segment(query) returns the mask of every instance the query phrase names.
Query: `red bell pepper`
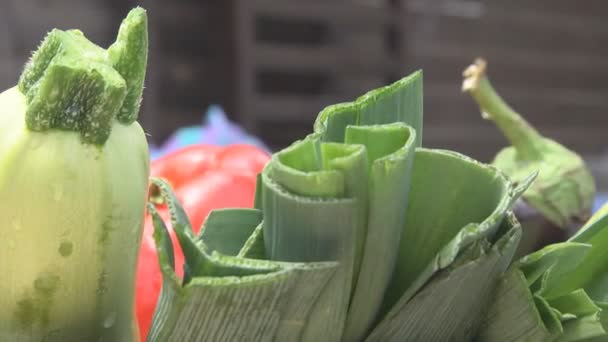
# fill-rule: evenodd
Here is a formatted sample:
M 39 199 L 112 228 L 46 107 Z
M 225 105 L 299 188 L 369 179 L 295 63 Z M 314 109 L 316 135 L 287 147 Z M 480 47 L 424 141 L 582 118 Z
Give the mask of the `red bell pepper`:
M 196 234 L 211 210 L 222 208 L 252 207 L 255 193 L 256 177 L 269 159 L 269 154 L 255 147 L 248 145 L 233 145 L 226 147 L 207 145 L 193 145 L 181 149 L 153 161 L 151 165 L 151 176 L 164 178 L 170 183 L 189 217 Z M 162 278 L 159 267 L 153 235 L 151 216 L 146 216 L 137 272 L 136 312 L 141 334 L 141 340 L 145 342 L 162 285 Z M 178 242 L 173 232 L 169 226 L 175 252 L 175 267 L 177 275 L 182 277 L 184 259 Z M 169 212 L 165 209 L 159 208 L 160 213 L 167 222 Z

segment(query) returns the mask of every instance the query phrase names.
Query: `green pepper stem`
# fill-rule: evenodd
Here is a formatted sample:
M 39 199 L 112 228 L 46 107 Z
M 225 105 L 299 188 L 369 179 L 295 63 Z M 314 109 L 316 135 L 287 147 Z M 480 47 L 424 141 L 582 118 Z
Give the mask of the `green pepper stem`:
M 541 146 L 543 138 L 538 131 L 516 112 L 497 94 L 486 75 L 486 62 L 482 59 L 477 59 L 474 63 L 467 68 L 463 73 L 464 80 L 462 87 L 463 92 L 468 92 L 474 99 L 480 108 L 484 117 L 493 120 L 498 127 L 514 147 L 520 158 L 529 160 L 540 159 L 542 156 L 542 150 Z
M 143 89 L 148 57 L 148 42 L 147 19 L 146 11 L 142 8 L 138 7 L 133 9 L 122 23 L 116 41 L 108 49 L 108 54 L 111 62 L 115 70 L 117 70 L 126 82 L 127 92 L 125 99 L 121 108 L 117 115 L 117 120 L 125 124 L 129 124 L 135 121 L 138 116 Z
M 24 69 L 18 84 L 20 92 L 25 96 L 27 104 L 25 119 L 28 129 L 40 132 L 55 129 L 78 132 L 85 143 L 103 145 L 109 137 L 114 120 L 128 125 L 137 119 L 142 91 L 147 60 L 147 22 L 145 10 L 137 8 L 132 10 L 122 24 L 116 41 L 107 51 L 91 42 L 79 30 L 53 30 L 47 36 Z

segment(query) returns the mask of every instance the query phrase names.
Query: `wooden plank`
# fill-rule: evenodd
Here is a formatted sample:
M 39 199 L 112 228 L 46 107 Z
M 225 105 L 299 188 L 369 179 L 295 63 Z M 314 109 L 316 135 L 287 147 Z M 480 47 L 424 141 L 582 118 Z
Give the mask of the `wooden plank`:
M 309 118 L 308 120 L 297 122 L 260 121 L 259 126 L 260 128 L 258 137 L 262 139 L 274 152 L 290 145 L 295 141 L 302 138 L 311 133 L 312 127 L 314 122 L 314 118 Z
M 18 25 L 15 29 L 21 43 L 19 53 L 28 53 L 36 48 L 47 32 L 54 28 L 67 29 L 81 29 L 89 39 L 102 46 L 107 46 L 114 41 L 115 28 L 110 26 L 112 19 L 110 11 L 102 7 L 94 6 L 87 2 L 77 1 L 70 2 L 68 7 L 65 3 L 53 3 L 30 1 L 9 0 L 11 4 L 12 17 L 16 18 L 14 22 Z
M 157 127 L 152 131 L 148 130 L 147 132 L 150 136 L 150 140 L 157 144 L 161 144 L 172 134 L 178 129 L 186 126 L 199 125 L 201 124 L 206 107 L 184 107 L 162 106 L 157 108 L 154 115 L 157 115 L 157 120 L 162 120 L 162 124 Z M 142 112 L 143 116 L 147 116 L 148 114 L 144 109 Z
M 493 81 L 500 86 L 524 86 L 531 89 L 547 87 L 562 88 L 574 88 L 582 90 L 591 89 L 600 89 L 605 86 L 608 75 L 608 69 L 600 70 L 595 70 L 582 67 L 559 70 L 553 70 L 533 65 L 519 65 L 511 63 L 508 58 L 488 59 L 488 72 Z M 417 69 L 423 69 L 425 81 L 430 83 L 445 82 L 456 84 L 460 83 L 462 78 L 462 72 L 473 60 L 474 54 L 452 57 L 439 54 L 420 57 L 413 57 L 409 59 L 407 64 L 411 67 Z
M 554 72 L 574 72 L 581 69 L 583 65 L 584 68 L 601 72 L 608 69 L 608 60 L 600 55 L 590 54 L 586 54 L 578 52 L 564 53 L 555 55 L 549 55 L 545 52 L 541 50 L 531 49 L 513 49 L 496 46 L 481 46 L 474 43 L 461 43 L 441 42 L 414 40 L 412 42 L 411 53 L 413 57 L 423 59 L 432 56 L 442 56 L 445 58 L 451 58 L 472 61 L 475 57 L 480 56 L 487 58 L 490 63 L 497 63 L 498 61 L 520 67 L 525 67 Z
M 344 75 L 335 81 L 335 87 L 334 85 L 335 92 L 344 98 L 348 101 L 354 100 L 368 91 L 385 85 L 389 83 L 385 75 L 378 72 L 372 73 L 359 72 Z
M 159 28 L 156 18 L 160 11 L 156 9 L 161 8 L 156 0 L 141 0 L 140 5 L 147 9 L 148 13 L 149 28 L 150 32 L 149 37 L 149 42 L 148 65 L 146 74 L 145 85 L 140 112 L 138 120 L 141 124 L 145 131 L 152 135 L 148 138 L 155 143 L 159 143 L 162 141 L 158 137 L 159 133 L 165 126 L 165 114 L 161 110 L 160 101 L 163 96 L 160 89 L 161 75 L 161 71 L 164 65 L 162 52 L 158 43 L 158 36 L 156 33 Z M 123 1 L 120 5 L 115 5 L 115 8 L 120 8 L 120 12 L 125 4 Z
M 253 9 L 253 5 L 251 0 L 232 0 L 231 16 L 234 27 L 232 34 L 231 40 L 234 44 L 236 77 L 233 79 L 236 84 L 235 90 L 236 98 L 236 114 L 241 124 L 247 129 L 255 134 L 257 133 L 258 123 L 254 115 L 250 112 L 253 101 L 253 95 L 255 87 L 254 71 L 254 47 L 255 37 Z
M 15 35 L 14 28 L 11 24 L 12 19 L 8 10 L 8 7 L 6 3 L 0 5 L 0 59 L 7 59 L 15 55 L 15 50 L 14 41 Z
M 557 124 L 566 127 L 578 127 L 582 129 L 586 127 L 606 127 L 606 114 L 608 107 L 607 103 L 583 103 L 579 101 L 543 99 L 542 91 L 540 97 L 521 96 L 522 91 L 511 91 L 501 88 L 501 93 L 513 108 L 521 113 L 542 132 L 546 126 Z M 455 84 L 453 93 L 442 90 L 434 91 L 431 84 L 425 92 L 425 123 L 449 125 L 463 123 L 476 123 L 482 121 L 478 107 L 468 95 L 459 93 Z M 552 97 L 556 99 L 560 97 L 559 93 Z M 535 93 L 531 89 L 529 93 Z
M 441 141 L 460 139 L 466 139 L 479 142 L 490 141 L 506 141 L 498 129 L 490 122 L 485 122 L 481 119 L 479 122 L 444 125 L 440 123 L 425 126 L 424 136 L 430 140 Z M 584 127 L 565 127 L 555 122 L 554 124 L 545 126 L 543 130 L 543 135 L 557 140 L 562 141 L 566 144 L 570 141 L 585 140 L 590 145 L 596 145 L 600 142 L 599 138 L 605 136 L 605 128 L 596 126 Z M 584 135 L 588 139 L 579 139 Z M 598 146 L 604 149 L 605 146 Z
M 533 11 L 537 13 L 552 13 L 566 15 L 573 13 L 576 13 L 583 16 L 600 20 L 605 20 L 608 9 L 604 0 L 585 0 L 584 4 L 578 1 L 566 0 L 537 1 L 521 0 L 512 0 L 510 1 L 494 1 L 493 5 L 497 7 L 501 6 L 504 10 L 515 9 L 522 11 Z
M 299 45 L 304 46 L 321 45 L 327 43 L 330 39 L 329 23 L 319 20 L 295 19 L 276 16 L 272 16 L 265 14 L 255 15 L 255 37 L 257 42 L 271 42 L 277 44 Z
M 519 6 L 513 6 L 512 2 L 498 2 L 484 3 L 469 1 L 450 2 L 450 1 L 443 2 L 420 0 L 409 0 L 407 6 L 408 10 L 415 14 L 412 19 L 424 18 L 430 16 L 434 18 L 440 17 L 437 24 L 450 26 L 456 22 L 459 27 L 470 25 L 479 32 L 487 32 L 480 27 L 491 25 L 502 28 L 501 35 L 512 33 L 512 30 L 524 31 L 539 31 L 556 35 L 567 34 L 574 34 L 580 36 L 592 34 L 608 34 L 608 28 L 605 24 L 605 20 L 602 16 L 596 17 L 585 11 L 583 6 L 576 6 L 571 1 L 572 9 L 564 13 L 552 10 L 551 6 L 554 2 L 537 1 L 545 7 L 541 11 Z M 608 9 L 604 3 L 600 12 L 608 15 Z
M 546 88 L 532 89 L 524 87 L 506 87 L 500 86 L 500 95 L 509 101 L 531 103 L 550 103 L 557 106 L 565 106 L 570 105 L 574 106 L 598 108 L 608 110 L 608 101 L 606 98 L 606 93 L 604 89 L 582 91 L 574 88 L 568 88 L 554 89 Z M 438 100 L 463 96 L 467 96 L 460 93 L 460 83 L 454 85 L 446 84 L 433 84 L 425 86 L 425 96 L 431 97 L 435 96 L 434 100 Z
M 542 131 L 545 125 L 556 123 L 566 127 L 571 126 L 583 127 L 590 126 L 606 126 L 606 110 L 601 108 L 588 108 L 577 106 L 565 106 L 548 103 L 531 103 L 510 101 L 511 106 L 521 113 L 534 125 Z M 434 99 L 430 96 L 426 96 L 424 105 L 425 113 L 425 123 L 434 124 L 445 124 L 477 122 L 482 121 L 479 110 L 473 100 L 465 97 L 457 101 L 444 97 L 438 97 Z
M 259 97 L 252 109 L 255 116 L 258 120 L 283 123 L 290 122 L 300 122 L 314 120 L 319 112 L 327 106 L 341 101 L 334 96 L 329 95 L 315 96 L 282 96 L 264 95 Z
M 279 70 L 296 70 L 300 71 L 317 70 L 329 71 L 336 67 L 340 59 L 340 50 L 333 46 L 295 46 L 263 43 L 255 44 L 254 55 L 255 63 L 258 67 Z
M 590 23 L 588 27 L 578 24 L 581 18 L 572 16 L 560 16 L 553 21 L 549 14 L 536 16 L 537 21 L 532 21 L 528 14 L 520 14 L 500 12 L 490 9 L 486 14 L 478 19 L 462 18 L 450 16 L 442 16 L 435 18 L 432 29 L 419 35 L 416 39 L 432 40 L 438 42 L 473 42 L 480 45 L 489 46 L 500 46 L 504 48 L 520 48 L 541 50 L 558 54 L 574 51 L 582 52 L 601 51 L 608 51 L 608 25 Z M 529 18 L 527 23 L 524 18 Z
M 209 25 L 213 34 L 211 40 L 215 45 L 209 57 L 210 66 L 214 69 L 214 76 L 222 83 L 226 85 L 222 87 L 223 96 L 226 102 L 222 104 L 229 120 L 237 121 L 238 113 L 236 109 L 237 105 L 238 92 L 237 90 L 240 85 L 240 80 L 238 74 L 237 64 L 240 57 L 235 42 L 236 33 L 237 28 L 233 21 L 235 1 L 213 1 L 209 3 L 209 12 L 213 14 L 209 21 Z M 213 86 L 212 80 L 207 81 Z
M 17 60 L 13 58 L 0 58 L 0 92 L 14 86 L 17 82 L 23 66 L 19 64 Z
M 179 3 L 168 3 L 164 5 L 162 10 L 159 10 L 157 22 L 154 24 L 158 28 L 159 42 L 162 46 L 163 50 L 169 51 L 174 54 L 178 54 L 200 56 L 208 56 L 213 55 L 215 51 L 222 49 L 226 44 L 230 44 L 223 30 L 219 27 L 213 27 L 213 17 L 220 14 L 211 9 L 209 4 L 204 3 Z
M 351 58 L 354 52 L 350 49 L 338 46 L 298 46 L 260 43 L 255 45 L 254 54 L 254 58 L 256 66 L 264 69 L 296 71 L 324 71 L 332 74 L 341 73 L 345 74 L 360 73 L 370 73 L 387 72 L 397 69 L 399 65 L 397 58 L 389 56 L 385 51 L 370 52 L 359 58 Z
M 210 61 L 189 58 L 191 59 L 179 58 L 175 56 L 166 56 L 160 74 L 159 85 L 160 99 L 161 105 L 169 105 L 177 107 L 197 107 L 202 108 L 211 103 L 216 103 L 225 106 L 230 102 L 231 79 L 223 74 L 223 70 L 222 66 Z
M 476 157 L 482 157 L 482 160 L 489 160 L 502 148 L 509 145 L 503 137 L 490 123 L 472 124 L 468 123 L 459 125 L 426 125 L 423 137 L 423 145 L 435 148 L 446 148 L 451 149 Z M 602 153 L 605 149 L 605 145 L 601 143 L 602 139 L 605 135 L 601 127 L 593 128 L 565 128 L 561 126 L 545 127 L 544 135 L 558 141 L 562 144 L 582 155 L 590 155 Z M 583 135 L 586 139 L 580 139 Z
M 178 2 L 169 2 L 165 3 L 157 15 L 158 24 L 162 25 L 177 26 L 204 25 L 214 13 L 210 13 L 209 4 L 205 2 L 186 2 L 180 1 Z
M 375 27 L 379 25 L 384 25 L 391 24 L 399 20 L 400 14 L 404 14 L 396 10 L 387 11 L 385 6 L 375 6 L 368 3 L 339 0 L 329 1 L 310 1 L 288 0 L 277 1 L 275 0 L 255 0 L 255 9 L 256 13 L 265 15 L 286 17 L 294 19 L 310 19 L 326 21 L 338 26 Z

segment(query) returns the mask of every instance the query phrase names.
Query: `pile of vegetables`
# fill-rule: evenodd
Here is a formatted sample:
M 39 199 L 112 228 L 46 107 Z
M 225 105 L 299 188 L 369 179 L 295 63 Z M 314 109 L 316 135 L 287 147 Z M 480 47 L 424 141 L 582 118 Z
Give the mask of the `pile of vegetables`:
M 345 341 L 430 340 L 467 340 L 476 336 L 502 273 L 509 267 L 522 230 L 509 209 L 534 179 L 534 173 L 517 187 L 496 168 L 450 151 L 420 148 L 422 119 L 422 74 L 418 72 L 389 86 L 372 91 L 353 102 L 328 107 L 320 113 L 312 134 L 273 156 L 259 177 L 255 209 L 233 209 L 211 212 L 199 234 L 195 234 L 181 206 L 166 183 L 158 179 L 153 180 L 152 203 L 167 205 L 172 213 L 171 222 L 185 256 L 184 279 L 178 279 L 173 268 L 173 248 L 163 222 L 154 205 L 150 204 L 164 283 L 148 341 L 263 340 Z
M 0 268 L 5 276 L 0 283 L 0 341 L 139 341 L 138 320 L 146 341 L 601 341 L 608 339 L 608 276 L 608 212 L 598 213 L 567 241 L 548 246 L 514 261 L 523 230 L 512 210 L 521 197 L 559 225 L 586 218 L 594 185 L 580 158 L 537 133 L 492 90 L 481 63 L 466 72 L 465 88 L 516 146 L 500 153 L 492 166 L 455 152 L 422 147 L 423 98 L 422 73 L 418 71 L 388 86 L 371 91 L 352 102 L 329 106 L 320 112 L 310 134 L 270 157 L 255 148 L 194 146 L 156 161 L 150 170 L 145 134 L 136 122 L 144 81 L 147 56 L 147 27 L 145 10 L 138 8 L 130 12 L 120 28 L 117 41 L 106 50 L 88 41 L 80 31 L 52 31 L 34 54 L 16 86 L 0 94 L 0 192 L 11 204 L 0 209 L 6 218 L 0 230 Z M 138 319 L 134 316 L 136 287 Z M 149 216 L 144 216 L 147 198 Z

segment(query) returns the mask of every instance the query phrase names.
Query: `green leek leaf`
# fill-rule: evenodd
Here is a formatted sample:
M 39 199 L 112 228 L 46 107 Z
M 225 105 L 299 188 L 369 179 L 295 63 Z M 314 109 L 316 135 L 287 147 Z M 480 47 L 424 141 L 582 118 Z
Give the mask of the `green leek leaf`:
M 271 341 L 277 336 L 289 340 L 298 339 L 313 304 L 336 270 L 336 263 L 285 263 L 241 258 L 222 254 L 206 245 L 204 240 L 194 237 L 187 217 L 166 183 L 156 178 L 152 183 L 159 189 L 164 201 L 171 210 L 171 222 L 182 247 L 186 260 L 184 282 L 180 283 L 170 265 L 173 257 L 170 239 L 164 223 L 154 208 L 149 208 L 153 218 L 160 265 L 163 276 L 163 287 L 149 336 L 148 341 L 254 340 Z M 228 229 L 234 233 L 239 227 L 253 232 L 257 220 L 251 220 L 252 212 L 238 210 L 232 213 L 231 218 L 242 217 L 242 221 L 232 222 L 230 226 L 220 227 L 231 220 L 215 219 L 207 223 L 212 230 Z M 214 214 L 225 216 L 226 212 Z M 219 227 L 212 226 L 219 222 Z
M 484 314 L 491 300 L 500 275 L 506 270 L 514 254 L 521 235 L 521 227 L 512 216 L 509 220 L 505 220 L 504 225 L 508 226 L 507 231 L 492 247 L 486 239 L 475 242 L 463 251 L 450 266 L 440 271 L 404 306 L 385 317 L 366 341 L 469 341 L 477 330 L 480 316 Z
M 602 341 L 608 339 L 608 328 L 605 302 L 608 297 L 608 266 L 605 261 L 608 256 L 608 213 L 595 217 L 567 242 L 548 246 L 523 258 L 514 264 L 501 283 L 491 310 L 494 314 L 488 316 L 479 336 L 479 341 L 526 341 L 530 340 L 551 341 Z M 510 331 L 511 335 L 504 337 L 503 331 Z
M 273 260 L 305 261 L 335 260 L 340 262 L 340 269 L 320 299 L 304 340 L 359 340 L 365 337 L 379 313 L 384 291 L 388 285 L 396 262 L 399 240 L 404 222 L 407 205 L 414 147 L 419 141 L 418 134 L 408 124 L 420 127 L 422 114 L 421 73 L 415 74 L 380 90 L 370 92 L 353 103 L 330 106 L 321 112 L 315 124 L 315 133 L 276 154 L 263 173 L 260 185 L 262 196 L 257 202 L 264 212 L 264 239 L 268 256 Z
M 225 210 L 212 212 L 199 238 L 193 236 L 185 214 L 165 184 L 154 181 L 172 213 L 172 223 L 186 259 L 184 283 L 178 283 L 171 267 L 165 266 L 163 292 L 155 320 L 156 341 L 164 341 L 171 336 L 190 341 L 225 339 L 228 334 L 241 340 L 355 341 L 372 340 L 430 340 L 437 341 L 473 338 L 502 275 L 509 265 L 521 236 L 521 229 L 509 210 L 535 178 L 535 173 L 515 185 L 497 169 L 454 152 L 421 148 L 422 106 L 422 75 L 418 72 L 391 85 L 370 92 L 352 102 L 327 107 L 318 115 L 313 133 L 274 155 L 258 177 L 254 210 Z M 155 220 L 157 230 L 164 231 L 162 221 Z M 547 305 L 551 314 L 566 317 Z M 242 326 L 257 324 L 247 332 Z M 250 316 L 254 305 L 258 318 Z
M 200 234 L 200 240 L 204 242 L 209 248 L 225 255 L 232 255 L 236 256 L 253 233 L 254 229 L 262 222 L 262 214 L 259 210 L 239 209 L 224 209 L 222 210 L 216 210 L 211 212 L 206 219 Z

